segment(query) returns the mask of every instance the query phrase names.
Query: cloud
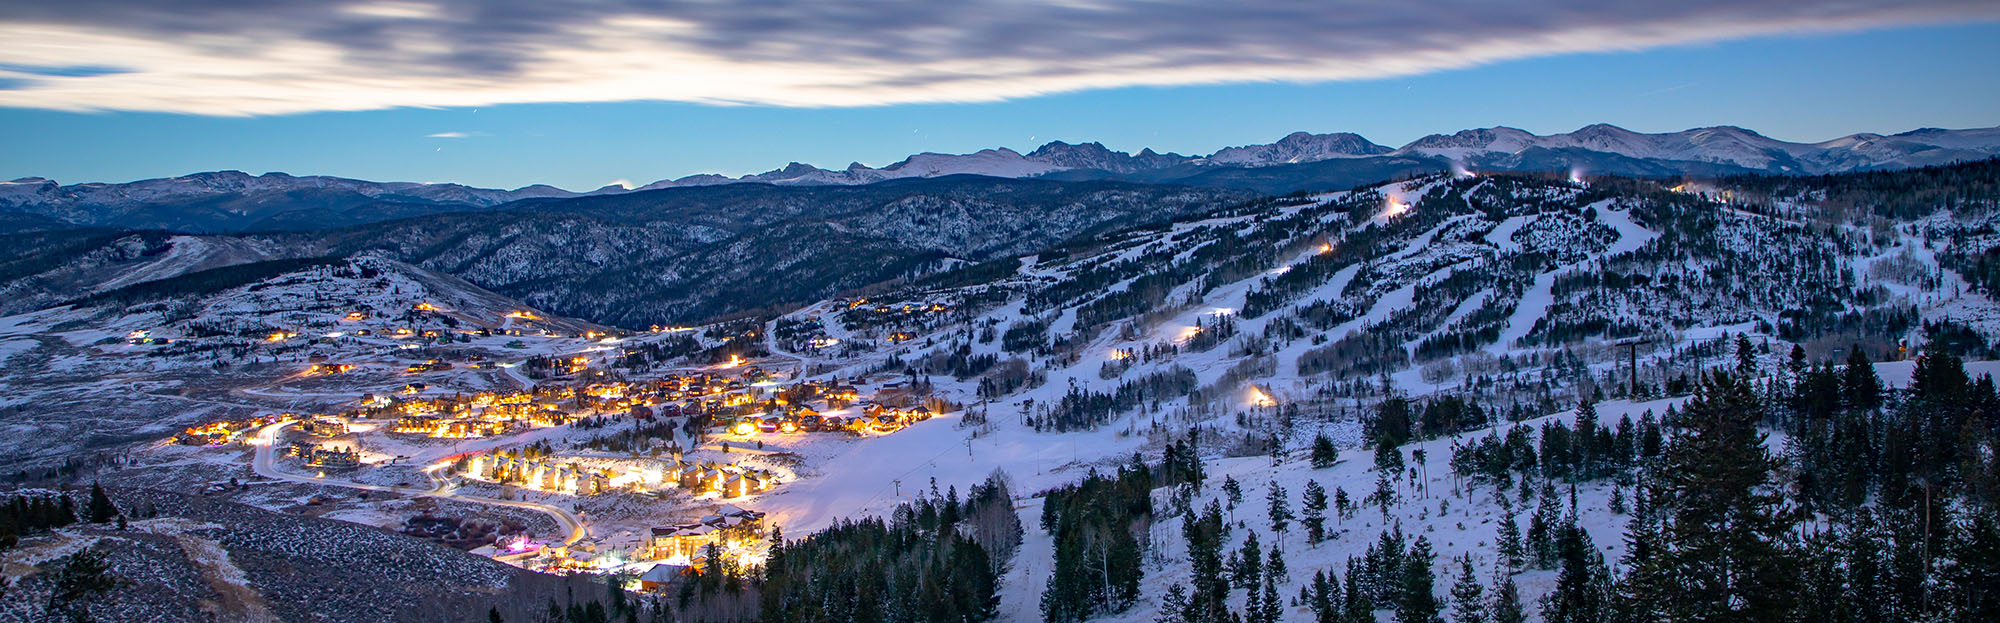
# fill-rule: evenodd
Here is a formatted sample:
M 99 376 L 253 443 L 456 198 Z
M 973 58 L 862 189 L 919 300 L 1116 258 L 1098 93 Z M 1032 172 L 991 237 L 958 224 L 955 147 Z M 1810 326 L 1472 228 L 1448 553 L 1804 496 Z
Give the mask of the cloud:
M 463 132 L 440 132 L 426 135 L 426 138 L 434 138 L 457 139 L 468 138 L 470 134 Z
M 516 103 L 650 100 L 805 107 L 987 101 L 1089 89 L 1266 81 L 1337 81 L 1410 75 L 1538 56 L 1643 49 L 1767 35 L 1848 31 L 1890 26 L 2000 19 L 2000 4 L 1987 0 L 1689 0 L 1665 4 L 1571 0 L 1384 2 L 1369 0 L 1120 1 L 1102 0 L 767 0 L 748 8 L 736 3 L 639 0 L 181 0 L 68 0 L 57 3 L 18 3 L 0 19 L 0 66 L 118 68 L 118 72 L 38 75 L 23 88 L 0 90 L 0 106 L 85 110 L 136 110 L 231 115 Z

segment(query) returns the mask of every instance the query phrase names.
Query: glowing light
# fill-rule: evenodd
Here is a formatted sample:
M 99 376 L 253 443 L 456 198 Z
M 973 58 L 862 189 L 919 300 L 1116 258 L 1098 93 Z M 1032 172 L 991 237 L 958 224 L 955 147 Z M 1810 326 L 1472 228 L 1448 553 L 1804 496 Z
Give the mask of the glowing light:
M 1387 205 L 1384 215 L 1386 217 L 1391 217 L 1399 215 L 1405 212 L 1409 209 L 1409 205 L 1401 201 L 1393 196 L 1387 197 Z
M 755 425 L 747 421 L 740 421 L 734 425 L 732 429 L 736 434 L 746 436 L 755 433 Z
M 1255 386 L 1250 386 L 1249 391 L 1251 405 L 1256 407 L 1265 408 L 1276 406 L 1276 401 L 1267 393 L 1261 389 Z
M 726 369 L 738 367 L 743 365 L 744 361 L 741 356 L 732 354 L 729 359 L 722 367 Z
M 1581 185 L 1587 184 L 1584 178 L 1585 172 L 1580 168 L 1572 168 L 1569 173 L 1568 179 L 1571 183 Z
M 1202 329 L 1198 326 L 1189 326 L 1183 328 L 1178 339 L 1182 341 L 1190 340 L 1200 333 Z
M 1324 254 L 1328 254 L 1333 252 L 1334 248 L 1331 243 L 1323 243 L 1320 247 L 1319 253 Z
M 530 540 L 525 536 L 518 536 L 505 545 L 506 551 L 510 553 L 521 553 L 530 551 L 537 548 L 535 543 Z

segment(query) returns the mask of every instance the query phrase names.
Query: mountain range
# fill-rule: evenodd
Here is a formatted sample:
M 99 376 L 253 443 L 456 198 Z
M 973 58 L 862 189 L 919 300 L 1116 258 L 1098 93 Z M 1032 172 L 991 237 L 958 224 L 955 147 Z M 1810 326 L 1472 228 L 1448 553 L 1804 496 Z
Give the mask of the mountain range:
M 1274 194 L 1310 189 L 1344 188 L 1391 177 L 1458 167 L 1479 170 L 1579 170 L 1586 173 L 1646 176 L 1713 176 L 1743 174 L 1811 175 L 1862 170 L 1897 169 L 2000 156 L 2000 127 L 1957 130 L 1929 128 L 1889 135 L 1861 133 L 1815 143 L 1788 143 L 1740 127 L 1720 126 L 1657 134 L 1639 133 L 1603 123 L 1566 133 L 1539 135 L 1506 126 L 1430 135 L 1394 149 L 1353 133 L 1292 133 L 1272 143 L 1229 147 L 1201 157 L 1144 150 L 1134 154 L 1110 149 L 1099 143 L 1051 142 L 1025 154 L 1003 147 L 962 154 L 921 153 L 880 168 L 854 163 L 836 171 L 796 162 L 775 170 L 736 177 L 706 174 L 659 181 L 630 189 L 613 185 L 582 193 L 540 184 L 509 190 L 408 182 L 374 182 L 333 177 L 223 171 L 125 183 L 62 184 L 34 176 L 0 183 L 0 223 L 13 230 L 78 225 L 208 232 L 312 229 L 384 221 L 438 213 L 486 210 L 517 202 L 687 187 L 753 183 L 793 186 L 863 185 L 898 179 L 969 175 L 1066 181 L 1103 180 L 1239 189 Z

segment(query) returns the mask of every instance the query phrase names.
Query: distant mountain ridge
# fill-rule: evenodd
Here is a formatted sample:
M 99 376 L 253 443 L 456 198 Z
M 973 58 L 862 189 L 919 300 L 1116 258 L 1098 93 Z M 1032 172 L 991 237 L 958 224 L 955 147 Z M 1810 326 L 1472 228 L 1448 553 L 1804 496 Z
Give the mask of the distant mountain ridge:
M 34 214 L 78 225 L 211 231 L 312 228 L 392 219 L 438 212 L 488 208 L 525 199 L 565 198 L 586 195 L 540 184 L 509 190 L 485 189 L 450 183 L 378 182 L 327 176 L 295 176 L 280 172 L 256 175 L 230 170 L 124 183 L 90 183 L 63 185 L 45 178 L 33 177 L 0 182 L 0 211 Z
M 441 213 L 486 210 L 520 201 L 560 199 L 661 189 L 747 183 L 792 186 L 847 186 L 903 179 L 964 175 L 1068 181 L 1101 180 L 1231 188 L 1277 194 L 1304 189 L 1333 189 L 1407 173 L 1458 167 L 1491 170 L 1580 170 L 1591 173 L 1652 176 L 1707 176 L 1752 173 L 1797 175 L 1916 167 L 2000 156 L 2000 127 L 1956 130 L 1926 128 L 1891 135 L 1859 133 L 1816 143 L 1791 143 L 1735 126 L 1716 126 L 1652 135 L 1605 124 L 1592 124 L 1572 132 L 1544 135 L 1504 126 L 1425 136 L 1395 149 L 1354 134 L 1294 132 L 1272 143 L 1229 147 L 1201 157 L 1143 149 L 1135 154 L 1110 149 L 1100 143 L 1051 142 L 1025 154 L 1003 147 L 962 154 L 919 153 L 878 169 L 857 162 L 835 171 L 797 162 L 770 171 L 736 177 L 707 174 L 657 181 L 630 190 L 616 185 L 581 193 L 539 184 L 505 191 L 452 184 L 365 181 L 337 177 L 222 171 L 118 184 L 96 183 L 65 185 L 38 176 L 0 183 L 0 212 L 22 227 L 47 227 L 46 219 L 77 225 L 207 232 L 312 229 L 369 223 Z
M 1123 175 L 1179 168 L 1250 168 L 1304 164 L 1329 160 L 1386 157 L 1430 157 L 1471 165 L 1487 164 L 1506 169 L 1505 160 L 1533 149 L 1583 151 L 1641 160 L 1702 163 L 1751 172 L 1783 174 L 1821 174 L 1859 170 L 1924 166 L 2000 156 L 2000 127 L 1960 130 L 1928 128 L 1892 135 L 1859 133 L 1817 143 L 1794 143 L 1773 139 L 1741 127 L 1719 126 L 1656 134 L 1640 133 L 1607 124 L 1593 124 L 1569 133 L 1541 135 L 1505 126 L 1429 135 L 1398 148 L 1383 146 L 1354 133 L 1315 134 L 1297 131 L 1272 143 L 1225 148 L 1204 157 L 1141 150 L 1137 155 L 1111 150 L 1098 143 L 1051 142 L 1025 155 L 1003 147 L 960 155 L 923 153 L 878 169 L 854 163 L 839 172 L 795 162 L 776 170 L 734 178 L 710 174 L 658 181 L 643 189 L 748 182 L 784 184 L 862 184 L 898 178 L 966 174 L 1012 177 L 1041 176 L 1060 171 L 1099 171 Z

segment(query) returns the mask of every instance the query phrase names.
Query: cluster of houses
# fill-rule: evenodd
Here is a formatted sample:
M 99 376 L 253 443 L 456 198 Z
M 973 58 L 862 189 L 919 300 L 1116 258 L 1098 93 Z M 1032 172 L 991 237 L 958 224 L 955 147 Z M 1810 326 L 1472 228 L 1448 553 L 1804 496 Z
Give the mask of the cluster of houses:
M 596 495 L 617 487 L 636 484 L 663 488 L 676 487 L 695 495 L 714 493 L 723 498 L 734 498 L 768 491 L 778 481 L 775 473 L 743 465 L 706 461 L 694 462 L 675 459 L 656 472 L 641 470 L 626 472 L 605 468 L 590 468 L 553 458 L 536 459 L 495 454 L 480 454 L 467 459 L 462 465 L 462 474 L 472 478 L 506 484 L 516 484 L 538 490 L 575 495 Z
M 448 370 L 454 367 L 452 363 L 436 359 L 432 359 L 427 361 L 411 365 L 406 368 L 406 372 L 411 373 L 420 373 L 436 371 Z
M 291 414 L 263 416 L 235 420 L 223 420 L 186 428 L 183 432 L 172 437 L 171 441 L 184 445 L 197 446 L 214 446 L 226 444 L 252 429 L 279 421 Z
M 724 504 L 716 512 L 697 521 L 681 523 L 671 526 L 652 528 L 646 553 L 648 557 L 665 561 L 662 566 L 697 570 L 706 565 L 707 552 L 713 547 L 725 554 L 730 550 L 755 547 L 765 540 L 765 513 Z M 656 586 L 646 586 L 642 583 L 642 589 L 650 589 L 673 581 L 671 576 L 657 578 Z
M 566 463 L 482 454 L 471 458 L 465 462 L 465 474 L 475 478 L 503 483 L 519 484 L 534 489 L 574 495 L 594 495 L 609 489 L 611 480 L 617 476 L 612 470 L 592 469 Z
M 126 339 L 126 343 L 132 345 L 163 345 L 171 343 L 171 339 L 151 336 L 151 332 L 147 330 L 136 330 L 128 333 Z
M 851 330 L 872 327 L 895 326 L 927 327 L 943 321 L 953 308 L 951 304 L 941 301 L 916 300 L 893 302 L 872 302 L 867 298 L 843 301 L 845 308 L 840 311 L 839 318 L 843 326 Z M 888 339 L 894 343 L 914 338 L 914 334 L 906 331 L 898 331 L 889 335 Z
M 329 375 L 346 373 L 354 370 L 356 366 L 349 364 L 330 362 L 313 363 L 307 370 L 307 374 L 314 375 Z
M 465 439 L 489 437 L 503 434 L 513 427 L 513 422 L 484 419 L 462 418 L 449 418 L 437 416 L 405 416 L 397 419 L 390 427 L 391 434 L 420 436 L 443 439 Z
M 356 417 L 395 417 L 388 430 L 392 434 L 452 439 L 488 437 L 505 433 L 521 425 L 539 427 L 560 426 L 574 420 L 560 405 L 566 397 L 574 398 L 574 392 L 562 387 L 534 392 L 494 393 L 432 397 L 391 398 L 372 396 L 365 398 L 361 408 L 351 414 Z
M 760 414 L 747 414 L 739 416 L 725 426 L 725 430 L 740 436 L 763 434 L 813 432 L 843 432 L 853 434 L 877 433 L 882 434 L 895 432 L 914 423 L 930 419 L 936 415 L 929 408 L 922 406 L 907 409 L 864 402 L 849 408 L 823 413 L 807 405 L 778 405 Z
M 286 454 L 303 460 L 306 465 L 326 470 L 346 470 L 358 468 L 360 464 L 360 454 L 358 450 L 318 444 L 309 441 L 299 440 L 288 446 Z
M 733 464 L 724 464 L 711 461 L 689 462 L 677 459 L 662 472 L 662 480 L 671 482 L 676 486 L 694 495 L 698 495 L 713 492 L 724 498 L 733 498 L 767 491 L 776 481 L 775 475 L 765 471 Z
M 301 430 L 311 435 L 323 437 L 334 437 L 347 434 L 349 430 L 347 423 L 341 420 L 329 417 L 314 417 L 306 420 L 300 425 Z

